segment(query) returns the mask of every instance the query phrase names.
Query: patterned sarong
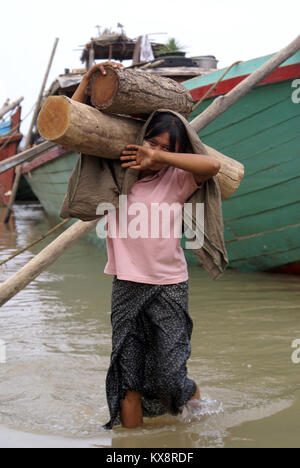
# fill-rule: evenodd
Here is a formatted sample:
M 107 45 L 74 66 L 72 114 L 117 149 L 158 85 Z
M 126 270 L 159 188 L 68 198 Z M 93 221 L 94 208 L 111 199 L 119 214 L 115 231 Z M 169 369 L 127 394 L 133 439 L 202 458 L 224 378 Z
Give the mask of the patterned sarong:
M 103 428 L 111 429 L 116 425 L 120 424 L 120 415 L 121 403 L 125 396 L 127 390 L 135 390 L 142 394 L 143 417 L 153 417 L 167 413 L 176 415 L 182 412 L 181 407 L 195 394 L 196 388 L 195 382 L 187 377 L 187 369 L 186 364 L 191 352 L 191 339 L 193 323 L 188 311 L 188 281 L 175 284 L 157 285 L 120 280 L 114 275 L 112 290 L 112 308 L 111 312 L 112 334 L 112 350 L 110 366 L 107 374 L 106 383 L 107 400 L 111 419 Z

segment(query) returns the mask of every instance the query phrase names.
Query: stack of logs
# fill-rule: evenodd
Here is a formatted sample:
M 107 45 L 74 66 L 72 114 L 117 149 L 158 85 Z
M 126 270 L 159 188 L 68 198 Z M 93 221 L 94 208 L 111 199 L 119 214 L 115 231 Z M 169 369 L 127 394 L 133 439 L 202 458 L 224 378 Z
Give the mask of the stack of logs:
M 47 99 L 39 115 L 38 122 L 38 128 L 42 137 L 77 152 L 106 158 L 117 159 L 126 145 L 135 143 L 146 118 L 154 111 L 160 109 L 167 109 L 175 111 L 188 118 L 193 108 L 193 103 L 190 93 L 180 84 L 170 79 L 147 73 L 142 71 L 122 70 L 106 67 L 107 74 L 103 75 L 99 72 L 94 73 L 91 80 L 90 93 L 92 106 L 79 103 L 64 96 L 52 96 Z M 207 146 L 208 155 L 216 157 L 221 163 L 221 169 L 218 175 L 223 199 L 229 198 L 238 188 L 243 177 L 244 171 L 243 165 Z

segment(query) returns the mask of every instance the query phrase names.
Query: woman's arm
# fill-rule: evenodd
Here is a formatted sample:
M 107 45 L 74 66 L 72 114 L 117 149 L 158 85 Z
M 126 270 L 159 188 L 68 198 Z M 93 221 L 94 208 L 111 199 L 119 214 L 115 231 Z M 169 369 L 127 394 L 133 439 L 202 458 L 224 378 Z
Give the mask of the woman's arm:
M 99 71 L 104 75 L 106 75 L 105 66 L 109 66 L 113 68 L 124 69 L 124 66 L 120 64 L 113 62 L 108 62 L 110 61 L 106 62 L 103 62 L 92 67 L 83 77 L 81 82 L 77 88 L 71 99 L 78 102 L 83 103 L 85 103 L 87 98 L 87 92 L 91 77 L 94 72 Z
M 121 160 L 126 161 L 131 161 L 122 164 L 122 167 L 130 167 L 137 170 L 157 170 L 161 166 L 169 165 L 191 172 L 194 176 L 196 183 L 200 184 L 214 176 L 217 175 L 220 170 L 221 166 L 218 160 L 210 156 L 196 154 L 178 153 L 174 153 L 158 150 L 154 150 L 146 146 L 128 145 L 121 155 Z
M 210 156 L 196 154 L 176 153 L 171 153 L 163 151 L 154 151 L 154 158 L 157 163 L 167 163 L 167 164 L 178 168 L 183 169 L 193 174 L 198 185 L 204 182 L 214 176 L 217 175 L 220 170 L 221 166 L 218 160 Z

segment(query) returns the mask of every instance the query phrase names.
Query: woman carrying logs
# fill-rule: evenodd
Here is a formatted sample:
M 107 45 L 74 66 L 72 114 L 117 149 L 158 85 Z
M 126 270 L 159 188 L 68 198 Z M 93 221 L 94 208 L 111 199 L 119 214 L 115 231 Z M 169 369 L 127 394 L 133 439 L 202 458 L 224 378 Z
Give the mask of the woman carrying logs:
M 110 429 L 121 423 L 123 427 L 134 428 L 143 425 L 143 417 L 152 417 L 167 413 L 175 415 L 181 413 L 185 404 L 192 402 L 192 406 L 201 405 L 199 386 L 187 374 L 187 364 L 191 351 L 191 339 L 193 322 L 188 310 L 189 279 L 186 260 L 180 244 L 180 237 L 175 235 L 176 221 L 182 223 L 182 208 L 191 195 L 219 172 L 221 164 L 213 157 L 188 152 L 192 144 L 188 133 L 188 122 L 171 111 L 157 111 L 148 122 L 143 145 L 128 145 L 123 151 L 119 161 L 123 169 L 139 171 L 138 177 L 127 198 L 127 214 L 128 226 L 132 220 L 133 204 L 143 204 L 147 214 L 142 220 L 151 225 L 152 205 L 180 206 L 181 216 L 169 216 L 170 237 L 163 237 L 161 230 L 162 226 L 156 226 L 160 235 L 130 236 L 130 231 L 125 238 L 119 234 L 119 216 L 114 217 L 121 208 L 107 215 L 107 225 L 108 229 L 107 244 L 108 261 L 104 272 L 113 276 L 111 304 L 112 341 L 111 361 L 106 380 L 107 399 L 110 412 L 110 421 L 103 427 Z M 108 62 L 94 67 L 85 75 L 72 99 L 85 103 L 90 78 L 96 69 L 105 74 L 105 66 L 124 68 L 116 63 Z M 163 211 L 161 225 L 165 221 Z M 114 223 L 115 233 L 110 228 Z

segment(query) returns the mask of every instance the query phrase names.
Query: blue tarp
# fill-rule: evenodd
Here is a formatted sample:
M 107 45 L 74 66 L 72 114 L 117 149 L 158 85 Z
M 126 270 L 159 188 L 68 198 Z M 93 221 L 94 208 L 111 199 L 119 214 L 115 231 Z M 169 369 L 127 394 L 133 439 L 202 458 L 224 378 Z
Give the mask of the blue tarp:
M 3 135 L 7 133 L 11 130 L 11 123 L 9 122 L 3 122 L 5 123 L 0 123 L 0 135 Z

